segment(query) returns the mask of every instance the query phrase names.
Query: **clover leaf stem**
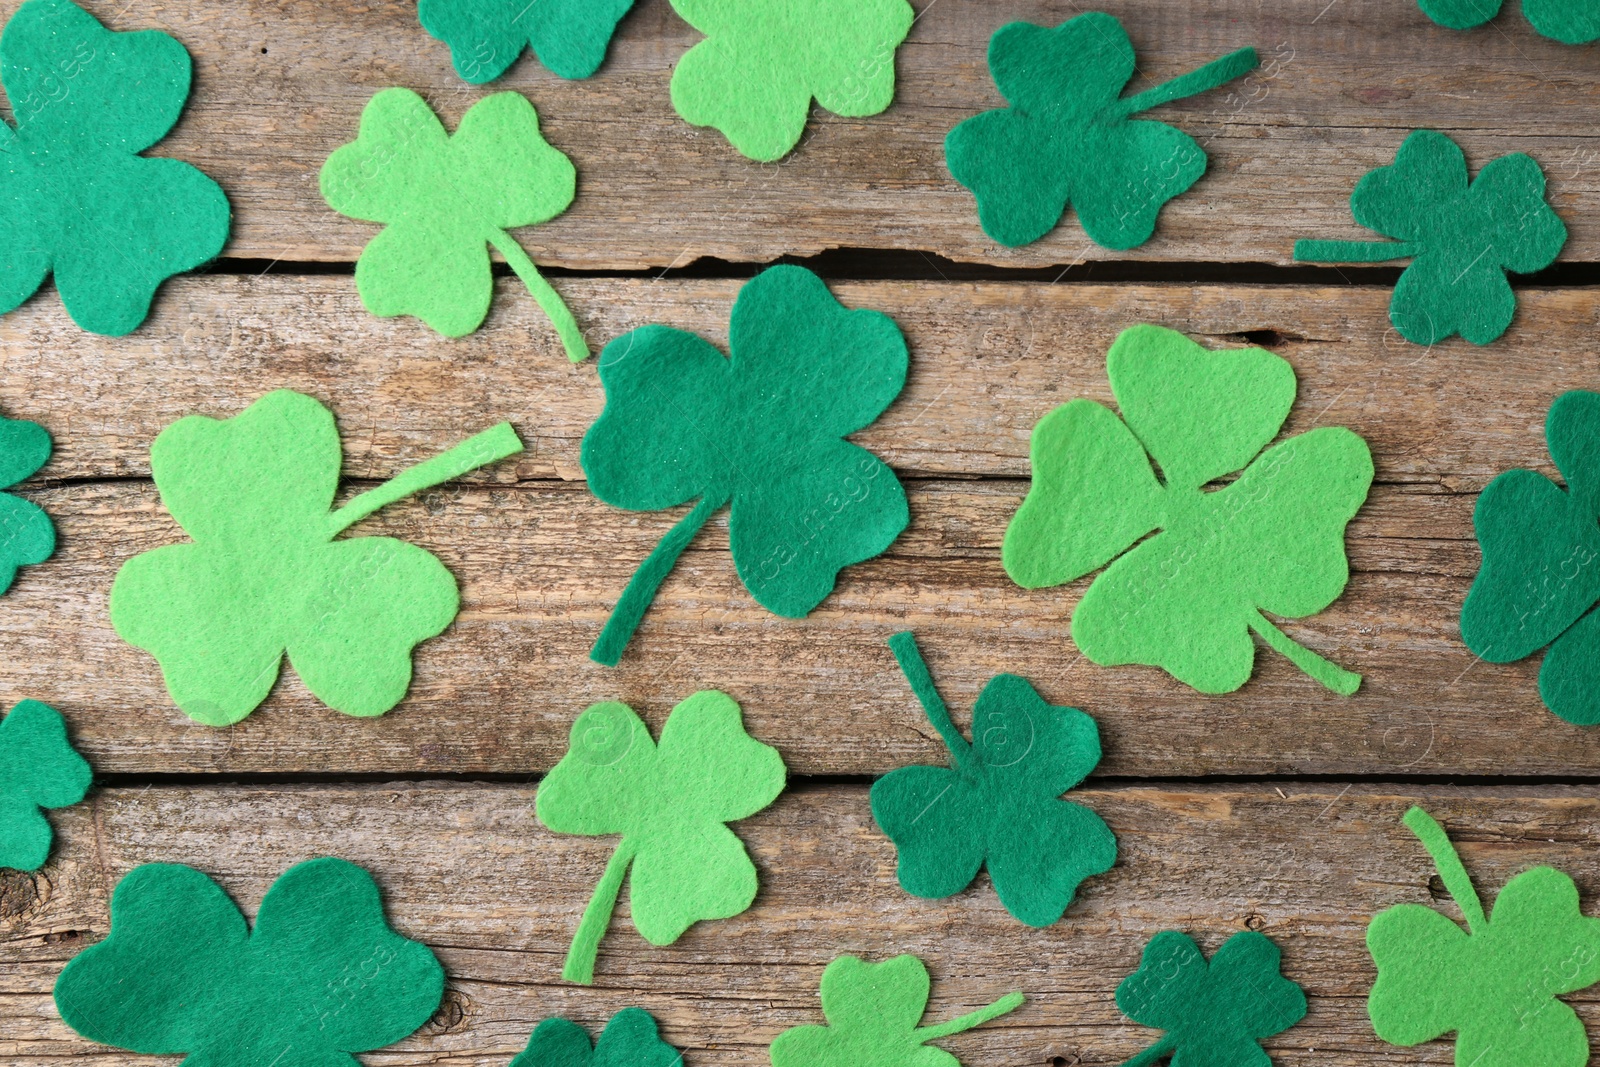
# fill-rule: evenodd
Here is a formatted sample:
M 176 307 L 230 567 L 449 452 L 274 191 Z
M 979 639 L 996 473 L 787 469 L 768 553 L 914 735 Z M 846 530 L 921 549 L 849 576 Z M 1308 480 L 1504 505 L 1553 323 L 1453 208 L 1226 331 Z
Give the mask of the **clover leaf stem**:
M 531 259 L 516 241 L 502 231 L 495 230 L 490 237 L 490 242 L 505 258 L 508 264 L 521 280 L 555 327 L 571 363 L 581 363 L 591 355 L 587 343 L 572 314 L 562 298 L 539 272 Z
M 1015 1010 L 1024 1002 L 1024 995 L 1019 991 L 1013 991 L 991 1004 L 970 1013 L 937 1025 L 917 1028 L 912 1036 L 920 1043 L 950 1036 L 970 1029 Z
M 1122 1067 L 1145 1067 L 1156 1062 L 1173 1051 L 1176 1042 L 1173 1033 L 1168 1033 L 1153 1045 L 1123 1063 Z
M 1471 932 L 1476 934 L 1489 923 L 1472 881 L 1447 834 L 1437 821 L 1422 808 L 1413 805 L 1405 814 L 1403 821 L 1419 839 L 1429 853 L 1447 889 L 1462 911 Z
M 1415 243 L 1388 241 L 1346 241 L 1302 239 L 1295 242 L 1293 253 L 1293 260 L 1311 262 L 1383 262 L 1416 256 L 1421 250 Z
M 1259 65 L 1259 55 L 1253 47 L 1246 47 L 1219 58 L 1195 70 L 1133 96 L 1118 101 L 1118 107 L 1123 115 L 1131 115 L 1160 105 L 1208 91 L 1254 69 Z
M 503 422 L 470 438 L 438 456 L 412 467 L 373 489 L 358 495 L 328 516 L 329 536 L 333 537 L 381 508 L 418 492 L 522 451 L 524 446 L 509 423 Z
M 590 652 L 591 660 L 606 666 L 615 666 L 659 588 L 681 554 L 711 515 L 728 502 L 728 495 L 708 495 L 702 498 L 690 512 L 672 528 L 634 573 Z
M 584 985 L 591 985 L 599 944 L 607 929 L 627 870 L 638 849 L 631 838 L 624 836 L 610 858 L 582 915 L 564 964 L 562 975 L 564 980 Z
M 928 717 L 944 741 L 958 770 L 969 778 L 978 778 L 981 774 L 981 765 L 974 757 L 970 745 L 953 724 L 947 707 L 938 691 L 911 631 L 894 634 L 887 642 L 897 662 Z
M 1362 680 L 1362 675 L 1344 669 L 1294 641 L 1265 618 L 1259 611 L 1254 611 L 1249 626 L 1263 637 L 1269 646 L 1287 658 L 1306 674 L 1332 691 L 1341 695 L 1348 696 L 1356 692 Z

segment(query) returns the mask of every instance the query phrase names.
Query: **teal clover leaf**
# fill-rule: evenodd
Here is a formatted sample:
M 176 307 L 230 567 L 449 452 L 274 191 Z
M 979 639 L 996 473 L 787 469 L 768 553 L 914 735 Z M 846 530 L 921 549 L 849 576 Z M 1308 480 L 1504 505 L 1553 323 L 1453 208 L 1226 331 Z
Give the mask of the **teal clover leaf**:
M 975 703 L 971 743 L 957 731 L 909 631 L 891 637 L 889 644 L 930 719 L 952 753 L 953 768 L 914 766 L 900 768 L 880 778 L 870 790 L 874 820 L 897 845 L 899 882 L 911 895 L 939 899 L 965 890 L 985 864 L 1002 903 L 1011 914 L 1029 926 L 1042 927 L 1060 920 L 1083 878 L 1110 870 L 1116 858 L 1116 839 L 1101 817 L 1083 805 L 1058 799 L 1094 769 L 1101 755 L 1097 725 L 1087 713 L 1046 703 L 1026 679 L 1005 673 L 990 680 Z
M 84 330 L 111 336 L 127 335 L 145 320 L 156 289 L 169 277 L 199 267 L 219 254 L 228 236 L 231 213 L 226 197 L 215 182 L 187 162 L 139 155 L 162 139 L 178 119 L 190 91 L 191 58 L 180 43 L 161 31 L 113 33 L 69 0 L 28 0 L 14 14 L 0 36 L 0 74 L 15 124 L 0 123 L 0 314 L 14 309 L 35 292 L 51 272 L 68 314 Z
M 893 471 L 872 453 L 845 439 L 873 422 L 901 392 L 909 362 L 904 338 L 892 319 L 874 310 L 845 310 L 816 275 L 797 266 L 777 266 L 744 285 L 731 312 L 729 356 L 694 334 L 653 324 L 636 330 L 606 345 L 598 364 L 607 404 L 582 441 L 582 463 L 591 492 L 607 504 L 632 510 L 658 510 L 698 501 L 635 572 L 590 654 L 595 661 L 614 666 L 653 597 L 683 550 L 713 513 L 730 505 L 729 539 L 736 570 L 747 590 L 768 610 L 788 618 L 804 617 L 832 591 L 840 569 L 883 553 L 910 521 L 905 493 Z
M 449 46 L 455 71 L 466 81 L 479 85 L 499 78 L 528 47 L 532 47 L 542 65 L 564 79 L 584 79 L 595 73 L 604 59 L 616 27 L 635 0 L 420 0 L 417 13 L 425 31 Z

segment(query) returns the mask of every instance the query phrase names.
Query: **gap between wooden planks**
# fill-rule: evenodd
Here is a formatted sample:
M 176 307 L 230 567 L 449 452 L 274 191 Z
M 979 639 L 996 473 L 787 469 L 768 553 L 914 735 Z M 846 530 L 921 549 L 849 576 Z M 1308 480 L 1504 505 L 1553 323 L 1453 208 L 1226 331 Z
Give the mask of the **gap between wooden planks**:
M 1381 0 L 1105 0 L 1094 7 L 1122 19 L 1138 53 L 1135 93 L 1248 44 L 1259 49 L 1263 66 L 1247 78 L 1148 115 L 1188 131 L 1210 156 L 1208 175 L 1164 208 L 1154 239 L 1133 251 L 1104 250 L 1089 241 L 1071 214 L 1048 238 L 1020 250 L 1004 249 L 981 233 L 972 197 L 946 171 L 942 139 L 959 120 L 1003 103 L 985 64 L 989 35 L 1008 20 L 1054 25 L 1083 10 L 1056 0 L 914 0 L 919 16 L 896 58 L 897 96 L 888 112 L 866 119 L 843 119 L 815 108 L 800 150 L 777 164 L 759 165 L 738 155 L 716 130 L 691 127 L 672 113 L 668 87 L 676 61 L 701 38 L 664 0 L 640 0 L 622 23 L 605 65 L 588 81 L 563 82 L 525 55 L 503 79 L 484 87 L 469 86 L 452 73 L 448 50 L 419 27 L 414 0 L 325 5 L 304 0 L 152 0 L 129 7 L 119 0 L 86 0 L 85 7 L 116 31 L 158 27 L 176 36 L 195 56 L 195 86 L 182 122 L 153 153 L 190 160 L 221 182 L 236 212 L 230 258 L 351 262 L 378 228 L 336 216 L 318 195 L 317 173 L 330 152 L 354 138 L 362 106 L 382 88 L 400 84 L 423 93 L 452 130 L 468 106 L 494 91 L 521 90 L 536 104 L 545 136 L 574 159 L 579 177 L 577 201 L 563 217 L 515 235 L 539 264 L 622 270 L 682 266 L 702 257 L 754 263 L 841 247 L 906 249 L 996 265 L 1033 266 L 1092 260 L 1289 263 L 1296 237 L 1373 237 L 1350 218 L 1349 193 L 1362 174 L 1388 162 L 1411 129 L 1438 128 L 1461 141 L 1473 174 L 1496 155 L 1526 150 L 1545 168 L 1552 202 L 1572 231 L 1566 262 L 1600 259 L 1600 95 L 1591 48 L 1573 48 L 1537 36 L 1513 6 L 1484 28 L 1462 33 L 1431 24 L 1415 4 Z M 9 17 L 20 0 L 0 0 L 0 18 Z
M 760 868 L 763 887 L 752 910 L 734 919 L 696 925 L 676 945 L 655 949 L 636 935 L 622 905 L 602 946 L 594 989 L 562 984 L 558 973 L 575 923 L 616 839 L 550 835 L 533 818 L 534 786 L 485 783 L 111 789 L 51 816 L 60 840 L 53 861 L 34 877 L 8 872 L 0 880 L 0 1056 L 17 1067 L 54 1063 L 161 1064 L 93 1046 L 62 1026 L 48 994 L 64 961 L 106 933 L 108 890 L 133 865 L 151 861 L 188 862 L 216 877 L 251 917 L 271 881 L 294 861 L 332 853 L 370 868 L 384 892 L 388 914 L 399 932 L 435 947 L 450 977 L 449 1005 L 423 1033 L 363 1061 L 373 1064 L 503 1067 L 541 1018 L 561 1013 L 595 1029 L 614 1011 L 637 1003 L 656 1014 L 689 1067 L 744 1067 L 766 1063 L 766 1045 L 785 1027 L 823 1021 L 816 993 L 821 969 L 836 953 L 881 958 L 908 951 L 924 957 L 934 978 L 928 1020 L 951 1018 L 1017 988 L 1030 998 L 1019 1012 L 946 1043 L 967 1063 L 998 1067 L 1119 1063 L 1158 1036 L 1119 1015 L 1112 995 L 1151 935 L 1168 928 L 1190 932 L 1208 954 L 1239 929 L 1261 929 L 1282 946 L 1284 974 L 1305 986 L 1311 1008 L 1305 1022 L 1266 1043 L 1279 1067 L 1351 1067 L 1448 1059 L 1442 1042 L 1403 1052 L 1377 1041 L 1365 1016 L 1365 998 L 1374 974 L 1364 943 L 1365 924 L 1376 911 L 1403 901 L 1435 906 L 1458 921 L 1422 848 L 1399 821 L 1410 803 L 1423 803 L 1450 831 L 1486 903 L 1522 869 L 1550 863 L 1575 877 L 1589 911 L 1600 882 L 1600 804 L 1589 790 L 1550 786 L 1490 788 L 1282 783 L 1095 788 L 1071 794 L 1105 817 L 1119 836 L 1119 862 L 1109 874 L 1088 880 L 1063 921 L 1043 930 L 1028 929 L 1002 911 L 985 874 L 964 893 L 941 902 L 910 898 L 895 884 L 893 848 L 872 824 L 863 785 L 828 785 L 787 793 L 768 811 L 736 825 Z M 1600 1022 L 1600 1003 L 1591 991 L 1568 998 L 1591 1028 Z

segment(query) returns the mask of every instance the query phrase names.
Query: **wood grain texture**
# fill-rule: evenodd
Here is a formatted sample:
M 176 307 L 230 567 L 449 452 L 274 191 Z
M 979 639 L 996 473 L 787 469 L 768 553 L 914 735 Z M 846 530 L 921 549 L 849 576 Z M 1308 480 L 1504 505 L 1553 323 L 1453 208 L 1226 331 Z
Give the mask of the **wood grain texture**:
M 491 91 L 515 88 L 534 100 L 548 139 L 573 157 L 579 171 L 579 197 L 566 216 L 517 236 L 538 263 L 587 268 L 680 267 L 701 257 L 760 262 L 841 247 L 903 249 L 998 265 L 1032 266 L 1100 259 L 1288 263 L 1295 237 L 1369 237 L 1350 218 L 1347 197 L 1361 174 L 1388 161 L 1413 128 L 1441 129 L 1461 141 L 1474 170 L 1501 153 L 1529 151 L 1547 171 L 1553 203 L 1572 229 L 1566 260 L 1600 259 L 1600 96 L 1590 51 L 1538 37 L 1511 5 L 1490 27 L 1462 33 L 1435 26 L 1412 4 L 1384 0 L 1195 0 L 1111 0 L 1097 7 L 1123 20 L 1139 53 L 1135 92 L 1245 45 L 1256 46 L 1265 65 L 1249 79 L 1152 113 L 1190 132 L 1211 157 L 1208 176 L 1164 210 L 1154 239 L 1138 250 L 1117 253 L 1094 246 L 1071 217 L 1049 237 L 1024 249 L 1006 250 L 982 235 L 971 196 L 944 168 L 943 138 L 964 117 L 1003 103 L 986 70 L 986 43 L 996 27 L 1015 18 L 1053 25 L 1081 11 L 1063 0 L 1017 0 L 1001 9 L 986 0 L 914 0 L 919 16 L 897 57 L 898 95 L 889 111 L 869 119 L 843 119 L 816 109 L 801 149 L 779 164 L 759 165 L 737 155 L 718 132 L 687 126 L 672 111 L 667 90 L 673 66 L 700 37 L 661 0 L 642 0 L 623 22 L 605 67 L 589 81 L 563 82 L 526 57 L 491 87 L 467 86 L 450 69 L 448 49 L 419 29 L 413 0 L 329 4 L 311 0 L 240 0 L 225 4 L 154 0 L 130 8 L 114 0 L 89 0 L 87 7 L 117 30 L 159 27 L 177 36 L 195 57 L 195 89 L 185 118 L 156 152 L 190 160 L 214 176 L 229 194 L 237 219 L 227 256 L 264 259 L 352 261 L 377 228 L 336 216 L 317 193 L 317 172 L 327 155 L 353 137 L 362 105 L 379 89 L 400 84 L 422 92 L 452 127 L 470 104 Z M 0 17 L 10 16 L 19 0 L 0 0 Z
M 1145 940 L 1163 929 L 1184 929 L 1209 953 L 1239 929 L 1261 929 L 1282 946 L 1284 973 L 1307 988 L 1307 1020 L 1267 1043 L 1279 1067 L 1449 1062 L 1443 1042 L 1405 1051 L 1382 1045 L 1371 1032 L 1364 1005 L 1374 974 L 1363 928 L 1375 912 L 1403 901 L 1432 905 L 1459 920 L 1423 849 L 1399 821 L 1407 805 L 1421 802 L 1448 827 L 1485 901 L 1528 866 L 1553 864 L 1574 876 L 1588 910 L 1600 885 L 1600 804 L 1588 790 L 1303 785 L 1085 789 L 1072 795 L 1104 816 L 1119 837 L 1119 863 L 1109 874 L 1089 880 L 1062 922 L 1040 931 L 1024 927 L 1002 911 L 985 874 L 956 898 L 928 902 L 904 895 L 895 882 L 893 848 L 871 822 L 864 787 L 833 786 L 786 793 L 771 809 L 736 825 L 759 867 L 763 887 L 752 910 L 731 920 L 696 925 L 675 945 L 655 949 L 635 934 L 621 905 L 600 954 L 594 989 L 562 984 L 558 972 L 574 926 L 615 840 L 549 835 L 534 820 L 534 787 L 511 784 L 111 789 L 53 816 L 59 843 L 52 863 L 31 878 L 8 872 L 0 884 L 0 1054 L 8 1064 L 160 1064 L 95 1047 L 61 1025 L 48 994 L 65 960 L 106 933 L 108 891 L 135 864 L 189 862 L 218 879 L 251 917 L 272 879 L 293 862 L 325 853 L 367 866 L 380 884 L 395 928 L 434 947 L 447 969 L 452 1007 L 421 1034 L 364 1060 L 370 1064 L 503 1067 L 541 1018 L 561 1013 L 593 1028 L 616 1010 L 635 1003 L 654 1012 L 690 1067 L 764 1064 L 766 1044 L 785 1027 L 822 1021 L 816 994 L 821 968 L 838 953 L 877 959 L 907 951 L 925 958 L 934 980 L 928 1019 L 948 1019 L 1019 988 L 1029 999 L 1016 1013 L 945 1043 L 972 1067 L 1117 1064 L 1157 1036 L 1120 1016 L 1112 998 L 1117 981 L 1135 969 Z M 1592 990 L 1570 998 L 1591 1029 L 1600 1023 L 1600 1001 Z
M 2 700 L 33 696 L 61 707 L 102 772 L 537 773 L 560 758 L 570 721 L 591 701 L 626 699 L 657 723 L 676 701 L 701 688 L 724 688 L 744 704 L 753 728 L 804 774 L 874 774 L 940 751 L 882 642 L 898 629 L 915 628 L 958 715 L 995 672 L 1030 676 L 1051 701 L 1089 709 L 1106 735 L 1105 773 L 1121 775 L 1474 773 L 1593 776 L 1600 768 L 1600 733 L 1560 723 L 1538 703 L 1535 659 L 1512 665 L 1477 663 L 1460 642 L 1456 614 L 1479 561 L 1470 521 L 1476 491 L 1500 470 L 1525 464 L 1550 472 L 1541 427 L 1551 397 L 1594 382 L 1594 302 L 1584 291 L 1528 291 L 1521 324 L 1491 350 L 1455 342 L 1423 350 L 1380 328 L 1387 295 L 1378 289 L 907 283 L 837 284 L 846 304 L 886 309 L 905 327 L 914 356 L 907 392 L 860 441 L 885 455 L 911 485 L 913 524 L 885 557 L 845 570 L 836 593 L 805 621 L 782 620 L 757 607 L 737 581 L 719 518 L 679 563 L 619 670 L 594 666 L 586 652 L 632 571 L 679 516 L 615 511 L 593 500 L 579 480 L 578 440 L 604 400 L 592 364 L 570 369 L 530 302 L 516 303 L 480 337 L 450 343 L 412 321 L 378 321 L 360 311 L 347 278 L 187 279 L 143 332 L 122 341 L 87 336 L 42 302 L 0 320 L 0 413 L 44 421 L 59 447 L 31 494 L 58 520 L 62 549 L 47 564 L 26 569 L 0 605 L 0 653 L 9 665 Z M 1285 629 L 1368 680 L 1356 699 L 1334 697 L 1262 647 L 1255 679 L 1236 694 L 1207 699 L 1151 668 L 1100 668 L 1080 658 L 1066 633 L 1071 610 L 1088 582 L 1053 590 L 1022 591 L 1001 570 L 998 542 L 1027 485 L 1027 435 L 1040 414 L 1078 394 L 1110 402 L 1102 353 L 1121 327 L 1160 321 L 1222 346 L 1268 329 L 1302 382 L 1288 431 L 1347 424 L 1371 442 L 1379 481 L 1348 534 L 1353 581 L 1329 611 Z M 353 722 L 314 701 L 290 672 L 259 712 L 229 731 L 194 726 L 171 706 L 152 658 L 120 642 L 107 622 L 104 597 L 125 558 L 182 537 L 148 480 L 148 443 L 162 426 L 194 410 L 223 417 L 279 385 L 312 392 L 337 409 L 353 474 L 382 478 L 508 416 L 530 441 L 526 456 L 387 510 L 356 531 L 399 535 L 435 551 L 461 580 L 465 610 L 450 632 L 420 647 L 411 695 L 385 718 Z M 604 338 L 652 320 L 674 323 L 723 341 L 737 282 L 578 280 L 565 287 Z
M 913 526 L 887 555 L 845 571 L 835 594 L 805 621 L 783 620 L 754 605 L 733 572 L 722 518 L 684 555 L 617 670 L 593 665 L 586 653 L 629 576 L 674 518 L 610 511 L 577 486 L 448 489 L 389 509 L 358 532 L 399 536 L 434 551 L 462 582 L 463 612 L 447 634 L 419 646 L 412 690 L 396 709 L 378 720 L 349 720 L 312 699 L 290 670 L 255 715 L 227 730 L 193 725 L 170 704 L 153 658 L 119 641 L 106 618 L 106 594 L 123 559 L 182 537 L 148 483 L 76 486 L 32 494 L 59 522 L 62 548 L 48 564 L 25 570 L 0 607 L 0 657 L 8 663 L 4 699 L 42 698 L 67 714 L 87 755 L 101 772 L 532 773 L 549 768 L 565 749 L 569 724 L 588 703 L 621 698 L 658 725 L 675 702 L 702 688 L 721 688 L 742 702 L 754 734 L 781 749 L 796 774 L 878 774 L 904 762 L 942 759 L 937 738 L 912 699 L 883 641 L 900 629 L 915 629 L 961 721 L 984 682 L 1000 671 L 1029 676 L 1049 700 L 1090 710 L 1104 733 L 1106 774 L 1170 776 L 1254 773 L 1453 773 L 1593 776 L 1600 768 L 1600 733 L 1566 725 L 1541 708 L 1536 690 L 1537 659 L 1504 666 L 1476 662 L 1459 641 L 1456 616 L 1476 565 L 1476 544 L 1466 537 L 1472 497 L 1380 486 L 1349 532 L 1353 581 L 1327 613 L 1283 626 L 1300 641 L 1367 677 L 1358 698 L 1337 698 L 1261 647 L 1253 680 L 1228 697 L 1203 697 L 1150 667 L 1102 668 L 1081 658 L 1066 635 L 1069 615 L 1088 580 L 1054 590 L 1022 591 L 1000 569 L 998 541 L 1021 496 L 1022 483 L 913 482 Z
M 1586 289 L 1527 289 L 1520 294 L 1518 318 L 1500 342 L 1479 348 L 1457 338 L 1429 348 L 1406 343 L 1387 322 L 1389 290 L 1370 286 L 837 282 L 830 288 L 845 305 L 883 310 L 901 325 L 912 353 L 907 387 L 885 415 L 855 439 L 907 475 L 1027 478 L 1030 431 L 1043 414 L 1077 396 L 1112 404 L 1104 353 L 1120 331 L 1141 321 L 1166 325 L 1213 347 L 1240 346 L 1259 336 L 1295 367 L 1300 391 L 1284 432 L 1297 433 L 1321 425 L 1348 425 L 1370 442 L 1379 480 L 1474 494 L 1502 469 L 1527 464 L 1547 470 L 1542 421 L 1555 395 L 1600 382 L 1595 340 L 1600 306 Z M 504 417 L 514 422 L 529 450 L 477 480 L 580 479 L 579 441 L 605 403 L 594 359 L 574 367 L 562 355 L 553 329 L 513 280 L 501 280 L 491 318 L 480 333 L 461 340 L 443 338 L 411 318 L 378 319 L 364 312 L 348 276 L 178 279 L 144 326 L 128 339 L 101 338 L 75 328 L 51 295 L 0 319 L 0 413 L 47 424 L 57 444 L 43 479 L 147 478 L 149 443 L 163 427 L 191 412 L 230 416 L 273 387 L 313 393 L 336 410 L 345 438 L 348 475 L 383 479 Z M 663 323 L 700 333 L 724 348 L 739 280 L 560 279 L 559 285 L 596 348 L 646 323 Z

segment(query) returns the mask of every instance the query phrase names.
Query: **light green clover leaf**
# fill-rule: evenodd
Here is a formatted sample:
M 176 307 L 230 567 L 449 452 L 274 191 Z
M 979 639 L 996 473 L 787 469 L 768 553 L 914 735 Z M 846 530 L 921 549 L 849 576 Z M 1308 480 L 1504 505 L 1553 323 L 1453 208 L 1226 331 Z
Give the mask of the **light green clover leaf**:
M 591 706 L 572 724 L 569 751 L 540 784 L 536 800 L 536 817 L 554 833 L 622 836 L 584 912 L 565 963 L 562 977 L 583 984 L 591 984 L 597 949 L 631 864 L 630 906 L 635 929 L 653 945 L 671 945 L 695 921 L 727 918 L 742 913 L 754 902 L 758 875 L 739 838 L 724 824 L 753 815 L 771 804 L 783 788 L 786 771 L 778 751 L 747 736 L 738 704 L 720 691 L 700 691 L 674 707 L 656 744 L 646 726 L 625 703 L 604 703 Z
M 902 955 L 873 965 L 853 956 L 836 957 L 824 970 L 820 985 L 821 1006 L 829 1024 L 796 1026 L 779 1034 L 770 1047 L 772 1067 L 961 1067 L 954 1055 L 925 1043 L 960 1033 L 1015 1010 L 1025 1001 L 1021 992 L 1013 992 L 987 1006 L 947 1022 L 924 1027 L 918 1025 L 926 1009 L 931 984 L 924 962 L 912 955 Z
M 1322 684 L 1344 695 L 1355 692 L 1361 677 L 1341 669 L 1285 636 L 1263 613 L 1297 618 L 1321 612 L 1341 593 L 1348 577 L 1343 531 L 1365 498 L 1374 473 L 1369 450 L 1359 436 L 1342 427 L 1320 427 L 1261 451 L 1276 436 L 1296 397 L 1295 375 L 1288 362 L 1261 348 L 1209 351 L 1175 331 L 1143 324 L 1122 332 L 1107 355 L 1108 376 L 1123 417 L 1087 399 L 1076 399 L 1044 416 L 1035 428 L 1031 446 L 1033 485 L 1006 532 L 1001 557 L 1011 579 L 1030 589 L 1064 584 L 1104 567 L 1072 614 L 1071 635 L 1086 657 L 1103 665 L 1138 663 L 1160 666 L 1181 681 L 1205 693 L 1231 692 L 1249 680 L 1255 654 L 1251 630 Z M 1240 476 L 1220 489 L 1208 484 L 1236 470 Z M 1152 459 L 1165 478 L 1158 483 Z
M 672 77 L 670 91 L 676 112 L 691 125 L 717 127 L 744 156 L 763 162 L 777 160 L 793 149 L 802 136 L 813 97 L 824 109 L 848 118 L 879 114 L 890 105 L 894 94 L 896 50 L 909 31 L 916 15 L 907 0 L 792 0 L 782 3 L 741 0 L 671 0 L 679 15 L 707 37 L 682 57 Z
M 363 111 L 357 140 L 331 153 L 320 173 L 320 189 L 328 205 L 345 216 L 387 225 L 364 249 L 357 263 L 356 281 L 364 306 L 377 316 L 414 315 L 445 336 L 458 337 L 475 332 L 488 313 L 494 291 L 488 246 L 500 251 L 554 325 L 572 363 L 588 358 L 587 345 L 568 308 L 507 230 L 542 223 L 562 214 L 574 199 L 576 174 L 570 159 L 543 139 L 534 107 L 520 93 L 506 92 L 488 96 L 470 107 L 451 136 L 422 97 L 407 88 L 387 88 L 374 96 Z
M 504 422 L 332 510 L 343 456 L 332 413 L 311 397 L 281 389 L 264 397 L 231 420 L 187 416 L 163 430 L 151 447 L 151 468 L 164 505 L 195 542 L 156 548 L 124 563 L 109 595 L 111 621 L 122 639 L 156 656 L 173 700 L 190 717 L 209 726 L 229 725 L 247 716 L 270 693 L 285 653 L 311 692 L 337 710 L 354 716 L 378 716 L 393 707 L 410 687 L 412 647 L 444 630 L 456 616 L 459 600 L 455 580 L 435 556 L 416 546 L 386 536 L 336 539 L 340 533 L 387 504 L 522 450 L 515 432 Z
M 1367 944 L 1379 974 L 1367 1002 L 1376 1035 L 1394 1045 L 1413 1046 L 1456 1031 L 1455 1063 L 1460 1067 L 1581 1067 L 1589 1061 L 1589 1040 L 1584 1026 L 1571 1007 L 1556 998 L 1600 982 L 1600 920 L 1582 916 L 1577 888 L 1569 876 L 1550 867 L 1537 867 L 1515 876 L 1499 894 L 1489 915 L 1443 828 L 1419 806 L 1410 808 L 1403 819 L 1428 850 L 1445 885 L 1466 919 L 1467 931 L 1441 913 L 1419 904 L 1399 904 L 1378 914 L 1368 927 Z

